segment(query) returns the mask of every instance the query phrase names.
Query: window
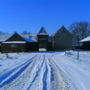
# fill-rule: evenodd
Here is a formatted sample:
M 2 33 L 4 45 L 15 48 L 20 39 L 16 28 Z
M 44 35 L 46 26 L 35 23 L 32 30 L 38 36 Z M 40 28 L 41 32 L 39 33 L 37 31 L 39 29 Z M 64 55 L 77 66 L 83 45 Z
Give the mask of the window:
M 15 44 L 9 45 L 13 48 L 17 48 L 17 45 Z
M 39 38 L 39 40 L 48 40 L 45 38 Z

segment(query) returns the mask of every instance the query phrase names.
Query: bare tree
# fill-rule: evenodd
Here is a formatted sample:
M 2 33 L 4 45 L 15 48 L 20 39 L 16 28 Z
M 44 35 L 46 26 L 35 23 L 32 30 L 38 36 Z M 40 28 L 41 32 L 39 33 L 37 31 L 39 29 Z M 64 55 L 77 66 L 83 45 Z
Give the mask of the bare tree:
M 79 48 L 77 51 L 77 60 L 79 60 L 80 55 Z M 77 45 L 80 46 L 80 42 L 78 41 L 81 39 L 77 38 Z
M 30 34 L 30 32 L 29 32 L 25 30 L 25 31 L 22 32 L 22 34 Z
M 89 34 L 90 36 L 90 23 L 88 22 L 76 22 L 72 24 L 71 24 L 69 28 L 69 29 L 72 33 L 73 37 L 73 45 L 76 46 L 78 41 L 78 37 L 80 40 L 88 36 Z

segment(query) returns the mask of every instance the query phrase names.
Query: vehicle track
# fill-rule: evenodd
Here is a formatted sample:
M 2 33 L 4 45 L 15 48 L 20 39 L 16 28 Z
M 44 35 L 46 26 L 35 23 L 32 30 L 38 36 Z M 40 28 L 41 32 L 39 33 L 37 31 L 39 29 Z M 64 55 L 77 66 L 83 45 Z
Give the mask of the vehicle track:
M 51 69 L 51 90 L 64 90 L 65 88 L 65 84 L 61 73 L 52 59 L 52 57 L 50 57 L 50 55 L 47 57 L 49 61 L 49 65 Z
M 32 58 L 26 61 L 26 62 L 19 66 L 13 69 L 15 70 L 11 70 L 14 72 L 9 71 L 11 72 L 7 75 L 7 74 L 5 75 L 8 77 L 2 76 L 4 77 L 6 77 L 1 80 L 0 87 L 1 89 L 0 90 L 67 90 L 65 89 L 66 87 L 66 82 L 65 84 L 64 79 L 62 75 L 62 74 L 54 61 L 52 57 L 53 56 L 49 54 L 49 55 L 45 53 L 41 54 L 38 54 Z
M 0 88 L 4 87 L 5 85 L 7 87 L 21 75 L 27 68 L 34 60 L 37 56 L 36 55 L 34 56 L 28 60 L 24 63 L 15 68 L 1 76 L 0 79 Z M 4 90 L 6 90 L 5 88 Z

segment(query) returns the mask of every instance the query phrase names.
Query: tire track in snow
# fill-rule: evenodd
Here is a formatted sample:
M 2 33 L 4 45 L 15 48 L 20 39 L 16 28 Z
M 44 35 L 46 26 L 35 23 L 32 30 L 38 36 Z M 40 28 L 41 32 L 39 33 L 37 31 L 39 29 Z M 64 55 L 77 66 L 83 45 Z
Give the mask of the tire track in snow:
M 47 80 L 46 82 L 47 78 L 48 69 L 46 63 L 45 64 L 45 68 L 46 66 L 45 71 L 43 77 L 43 89 L 41 90 L 47 90 Z
M 42 84 L 43 82 L 43 86 L 42 90 L 52 90 L 51 87 L 52 83 L 54 80 L 54 72 L 53 74 L 54 71 L 50 64 L 50 63 L 48 59 L 47 55 L 46 53 L 45 62 L 45 68 L 43 76 L 43 77 L 42 81 L 43 80 Z
M 15 79 L 12 83 L 9 84 L 2 88 L 4 89 L 1 90 L 26 90 L 29 84 L 32 80 L 32 76 L 33 77 L 35 72 L 34 71 L 36 70 L 38 63 L 37 64 L 37 59 L 35 59 L 40 57 L 38 56 L 34 59 L 36 60 L 32 60 L 34 61 L 27 67 L 29 68 L 26 68 L 26 71 L 25 69 L 21 75 L 19 75 L 19 77 Z M 14 89 L 14 87 L 15 87 L 15 88 Z
M 52 83 L 54 80 L 54 70 L 52 66 L 50 64 L 51 72 L 51 79 L 50 79 Z
M 29 89 L 28 87 L 28 90 L 43 90 L 43 77 L 45 69 L 45 63 L 46 59 L 45 61 L 45 56 L 46 55 L 42 54 L 40 59 L 37 60 L 39 64 L 37 67 L 36 71 L 33 73 L 37 74 L 36 73 L 40 67 L 40 71 L 38 73 L 37 77 L 36 77 L 34 82 L 33 83 Z M 29 87 L 31 83 L 33 79 L 32 79 L 29 85 Z M 36 75 L 32 76 L 35 77 L 35 76 Z M 43 62 L 43 66 L 42 64 Z M 42 66 L 41 67 L 41 65 L 42 65 Z M 26 89 L 26 90 L 27 90 L 27 89 Z
M 36 56 L 36 55 L 21 65 L 6 73 L 0 77 L 0 88 L 1 88 L 5 85 L 10 83 L 18 77 L 27 67 L 31 64 L 33 60 Z M 19 70 L 18 71 L 18 69 L 19 69 Z
M 77 65 L 75 63 L 68 60 L 66 61 L 66 60 L 63 61 L 63 60 L 60 61 L 61 64 L 60 65 L 59 67 L 62 72 L 62 73 L 67 82 L 67 81 L 70 87 L 69 88 L 70 88 L 70 90 L 72 90 L 71 88 L 73 88 L 74 90 L 89 90 L 90 89 L 90 87 L 88 87 L 89 85 L 88 84 L 89 84 L 89 79 L 90 79 L 90 77 L 85 72 L 83 72 L 82 68 L 81 68 Z M 63 57 L 62 57 L 63 58 Z M 66 63 L 65 62 L 66 62 Z M 70 65 L 69 64 L 70 64 Z M 69 66 L 68 66 L 69 65 Z
M 53 57 L 52 60 L 53 62 L 61 73 L 63 77 L 63 79 L 65 83 L 65 89 L 63 90 L 78 90 L 78 89 L 73 82 L 71 78 L 72 78 L 72 77 L 69 72 L 70 71 L 68 71 L 64 68 L 67 68 L 63 66 L 64 64 L 63 65 L 61 64 L 58 66 L 55 61 L 56 61 Z
M 64 90 L 65 83 L 64 82 L 59 69 L 57 67 L 52 58 L 50 54 L 49 53 L 49 57 L 48 54 L 38 54 L 36 55 L 41 57 L 40 58 L 36 57 L 38 58 L 35 58 L 32 60 L 33 62 L 29 64 L 29 62 L 23 65 L 23 67 L 20 66 L 20 69 L 19 67 L 17 72 L 17 69 L 16 71 L 13 75 L 20 71 L 21 70 L 19 77 L 14 80 L 14 82 L 8 85 L 5 85 L 7 86 L 3 89 L 1 90 L 21 90 L 19 89 L 24 90 Z M 36 85 L 35 84 L 39 85 L 36 87 L 35 87 Z M 18 85 L 20 86 L 15 86 Z M 26 66 L 26 70 L 25 68 Z M 9 76 L 8 78 L 10 78 Z M 26 80 L 26 84 L 25 82 Z M 20 83 L 21 82 L 23 83 Z
M 42 55 L 43 58 L 43 61 L 42 64 L 40 65 L 40 67 L 36 67 L 39 68 L 40 70 L 38 73 L 35 72 L 37 74 L 38 74 L 37 77 L 34 78 L 34 77 L 32 81 L 33 81 L 33 84 L 31 83 L 29 87 L 27 90 L 33 90 L 34 87 L 37 86 L 37 88 L 35 88 L 34 90 L 50 90 L 49 86 L 50 87 L 50 84 L 49 83 L 50 83 L 50 80 L 49 79 L 50 79 L 50 72 L 49 72 L 50 71 L 50 68 L 48 64 L 48 61 L 46 57 L 46 55 Z M 42 61 L 42 59 L 39 60 L 40 63 Z M 35 75 L 36 76 L 36 75 Z M 33 80 L 34 80 L 34 81 Z M 32 84 L 32 85 L 31 85 Z
M 51 90 L 64 90 L 65 88 L 65 84 L 63 80 L 63 78 L 60 71 L 59 70 L 52 59 L 53 58 L 49 56 L 51 55 L 49 55 L 48 59 L 50 63 L 50 65 L 49 65 L 51 69 Z
M 45 56 L 43 54 L 43 60 L 40 66 L 39 68 L 39 66 L 37 67 L 38 69 L 35 73 L 35 75 L 32 80 L 28 88 L 27 89 L 27 90 L 31 90 L 30 89 L 38 76 L 42 68 L 45 61 Z M 40 60 L 41 60 L 41 59 L 40 58 Z

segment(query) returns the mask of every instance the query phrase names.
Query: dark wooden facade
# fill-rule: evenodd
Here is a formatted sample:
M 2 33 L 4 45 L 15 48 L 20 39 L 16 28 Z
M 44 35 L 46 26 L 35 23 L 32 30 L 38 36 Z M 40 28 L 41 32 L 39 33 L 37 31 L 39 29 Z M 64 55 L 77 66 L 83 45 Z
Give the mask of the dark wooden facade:
M 90 41 L 86 42 L 83 42 L 81 46 L 77 46 L 76 48 L 78 49 L 85 50 L 90 50 Z
M 2 43 L 1 50 L 2 53 L 15 52 L 25 52 L 26 50 L 26 44 L 17 44 L 13 43 L 15 44 L 11 43 L 10 44 L 8 43 Z
M 58 30 L 57 31 L 52 37 L 52 47 L 54 51 L 67 50 L 71 50 L 72 48 L 72 36 L 70 32 L 63 26 Z
M 26 43 L 26 52 L 37 51 L 38 51 L 38 43 L 36 42 L 29 42 L 31 43 Z
M 39 49 L 42 48 L 46 48 L 44 49 L 48 50 L 48 35 L 44 28 L 43 27 L 39 30 L 41 31 L 37 34 L 38 40 L 38 47 Z
M 77 49 L 86 50 L 90 50 L 90 36 L 87 36 L 87 37 L 83 39 L 78 42 L 79 43 L 77 47 L 75 48 Z
M 90 41 L 88 42 L 84 42 L 82 46 L 83 49 L 86 50 L 90 50 Z
M 38 43 L 36 42 L 31 42 L 33 41 L 29 42 L 31 41 L 27 39 L 16 33 L 14 34 L 8 39 L 4 42 L 2 43 L 1 48 L 1 52 L 3 53 L 7 52 L 5 53 L 10 52 L 24 52 L 37 51 L 38 49 Z
M 43 27 L 39 30 L 41 31 L 37 34 L 35 39 L 37 40 L 35 41 L 31 40 L 29 36 L 29 38 L 26 38 L 22 36 L 17 33 L 14 34 L 9 38 L 5 41 L 1 43 L 1 52 L 5 53 L 6 51 L 6 53 L 9 52 L 26 52 L 35 51 L 39 51 L 41 49 L 45 49 L 47 51 L 57 51 L 64 50 L 68 50 L 72 49 L 72 36 L 65 27 L 60 28 L 54 35 L 50 36 L 48 34 L 44 28 Z

